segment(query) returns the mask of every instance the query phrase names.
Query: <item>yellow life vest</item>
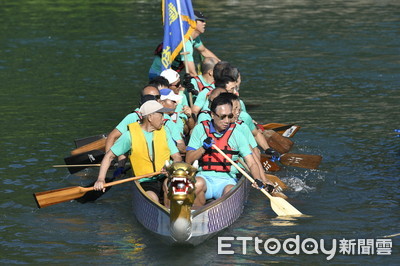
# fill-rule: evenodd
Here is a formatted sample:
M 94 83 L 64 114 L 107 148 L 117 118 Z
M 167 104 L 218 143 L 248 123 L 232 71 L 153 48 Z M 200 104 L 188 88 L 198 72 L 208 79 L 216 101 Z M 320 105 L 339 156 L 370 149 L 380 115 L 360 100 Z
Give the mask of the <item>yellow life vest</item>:
M 153 131 L 153 158 L 150 158 L 148 147 L 145 136 L 139 123 L 135 122 L 128 125 L 129 130 L 131 135 L 131 150 L 130 159 L 131 165 L 135 175 L 137 176 L 155 172 L 160 171 L 165 164 L 165 161 L 170 159 L 170 151 L 168 145 L 166 132 L 164 126 L 159 130 Z

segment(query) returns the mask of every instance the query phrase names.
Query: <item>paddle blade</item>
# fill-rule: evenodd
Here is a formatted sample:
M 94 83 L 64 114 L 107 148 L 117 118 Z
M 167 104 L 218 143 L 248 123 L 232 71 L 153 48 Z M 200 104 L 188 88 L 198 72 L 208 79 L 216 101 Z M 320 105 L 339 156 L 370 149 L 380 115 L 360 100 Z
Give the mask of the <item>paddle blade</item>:
M 279 216 L 296 216 L 301 215 L 303 214 L 288 202 L 284 199 L 280 197 L 272 197 L 271 195 L 270 199 L 271 205 L 272 210 Z
M 107 136 L 108 135 L 104 133 L 99 135 L 87 137 L 79 139 L 75 139 L 74 141 L 76 148 L 78 148 L 80 147 L 88 144 L 103 138 L 106 138 Z
M 289 138 L 294 136 L 301 127 L 293 124 L 288 125 L 284 124 L 276 123 L 268 123 L 270 124 L 266 124 L 262 125 L 262 126 L 264 130 L 272 130 L 276 132 L 285 137 L 287 137 Z
M 80 154 L 64 158 L 65 163 L 68 165 L 91 164 L 95 164 L 100 163 L 104 156 L 104 152 L 103 152 L 99 150 L 94 150 Z M 69 173 L 73 174 L 82 170 L 86 168 L 87 167 L 68 167 Z
M 288 154 L 283 154 L 280 158 L 280 162 L 285 165 L 289 166 L 293 166 L 302 168 L 311 169 L 317 169 L 320 164 L 322 160 L 322 156 L 318 155 L 297 154 L 291 153 L 286 153 Z
M 270 160 L 267 155 L 263 154 L 261 154 L 261 156 L 260 160 L 262 165 L 265 170 L 271 172 L 275 172 L 280 170 L 280 168 L 278 164 Z
M 34 197 L 36 201 L 38 207 L 41 208 L 60 203 L 68 201 L 82 197 L 86 192 L 90 190 L 90 188 L 85 188 L 77 186 L 75 187 L 70 187 L 59 189 L 42 192 L 34 193 Z
M 71 151 L 71 155 L 77 155 L 82 153 L 87 152 L 94 150 L 99 150 L 103 152 L 105 152 L 106 138 L 101 138 L 103 139 L 100 139 L 85 145 Z
M 283 154 L 289 152 L 292 147 L 294 143 L 289 139 L 285 137 L 284 137 L 272 130 L 266 130 L 262 132 L 262 133 L 266 139 L 269 146 L 273 149 L 281 154 Z
M 286 184 L 279 179 L 280 178 L 274 175 L 269 174 L 265 174 L 265 176 L 271 183 L 276 184 L 283 190 L 288 188 Z

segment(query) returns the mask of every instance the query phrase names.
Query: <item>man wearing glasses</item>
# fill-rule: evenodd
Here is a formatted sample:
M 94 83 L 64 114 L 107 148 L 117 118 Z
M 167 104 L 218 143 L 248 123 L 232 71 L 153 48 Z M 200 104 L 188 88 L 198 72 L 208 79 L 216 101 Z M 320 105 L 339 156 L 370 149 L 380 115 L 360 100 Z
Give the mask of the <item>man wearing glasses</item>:
M 266 181 L 264 176 L 260 174 L 257 164 L 253 158 L 249 143 L 240 131 L 236 129 L 236 124 L 231 122 L 234 116 L 232 112 L 232 102 L 221 94 L 212 101 L 210 108 L 212 121 L 204 121 L 194 127 L 187 149 L 186 162 L 192 164 L 195 160 L 199 160 L 200 167 L 196 177 L 196 198 L 194 203 L 195 207 L 204 205 L 206 200 L 212 198 L 216 199 L 228 192 L 236 185 L 238 170 L 234 167 L 219 153 L 211 146 L 214 144 L 226 153 L 233 161 L 237 161 L 240 155 L 244 159 L 250 170 L 251 175 L 256 179 Z

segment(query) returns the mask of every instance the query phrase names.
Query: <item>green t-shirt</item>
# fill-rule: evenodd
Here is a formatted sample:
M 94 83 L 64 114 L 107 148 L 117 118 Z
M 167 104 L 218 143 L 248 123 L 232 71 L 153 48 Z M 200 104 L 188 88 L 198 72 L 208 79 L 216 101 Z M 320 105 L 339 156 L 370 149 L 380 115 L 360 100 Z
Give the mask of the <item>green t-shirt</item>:
M 242 120 L 249 128 L 251 132 L 256 128 L 256 127 L 251 116 L 246 112 L 245 111 L 241 111 L 240 115 L 239 116 L 238 120 Z
M 177 125 L 172 119 L 170 115 L 166 114 L 164 114 L 164 119 L 166 119 L 166 121 L 164 124 L 166 128 L 169 132 L 171 137 L 172 137 L 173 141 L 177 142 L 178 140 L 182 140 L 182 136 L 180 130 L 180 129 Z
M 236 123 L 237 125 L 237 129 L 240 130 L 249 143 L 252 148 L 256 148 L 258 146 L 256 141 L 252 133 L 248 127 L 245 123 Z
M 139 121 L 140 119 L 139 115 L 135 112 L 136 111 L 139 111 L 139 108 L 136 108 L 135 111 L 127 115 L 116 127 L 116 129 L 122 133 L 128 131 L 128 125 L 135 122 Z
M 235 151 L 239 151 L 239 155 L 233 155 L 232 160 L 237 161 L 239 157 L 244 157 L 252 153 L 250 148 L 249 143 L 240 130 L 235 128 L 232 133 L 228 141 L 228 145 Z M 208 138 L 207 137 L 203 124 L 199 124 L 195 126 L 191 135 L 187 150 L 196 150 L 202 147 L 204 139 Z M 230 173 L 211 171 L 203 171 L 200 166 L 198 175 L 204 175 L 209 177 L 216 178 L 228 175 L 233 178 L 236 178 L 236 174 L 239 171 L 232 165 Z M 212 122 L 210 122 L 210 130 L 216 137 L 220 137 L 223 135 L 216 132 Z

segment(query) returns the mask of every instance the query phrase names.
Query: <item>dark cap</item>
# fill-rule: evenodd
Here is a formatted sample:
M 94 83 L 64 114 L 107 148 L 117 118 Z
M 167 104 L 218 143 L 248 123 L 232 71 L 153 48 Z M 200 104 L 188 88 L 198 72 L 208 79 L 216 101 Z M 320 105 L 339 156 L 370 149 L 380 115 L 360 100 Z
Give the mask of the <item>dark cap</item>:
M 194 10 L 195 19 L 197 20 L 204 21 L 207 19 L 203 14 L 201 11 Z

